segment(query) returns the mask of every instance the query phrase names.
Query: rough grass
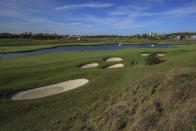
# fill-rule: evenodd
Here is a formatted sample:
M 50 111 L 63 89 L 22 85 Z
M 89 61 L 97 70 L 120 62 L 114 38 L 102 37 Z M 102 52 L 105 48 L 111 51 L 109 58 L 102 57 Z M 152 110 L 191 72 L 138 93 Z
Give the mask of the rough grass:
M 97 114 L 97 116 L 90 117 L 88 121 L 89 125 L 92 129 L 99 130 L 137 130 L 135 131 L 150 130 L 195 130 L 196 108 L 195 103 L 196 93 L 196 70 L 187 68 L 189 69 L 177 69 L 168 71 L 168 73 L 164 74 L 162 73 L 158 74 L 154 74 L 150 77 L 143 78 L 142 80 L 138 80 L 134 85 L 135 86 L 131 85 L 122 90 L 118 91 L 98 102 L 91 108 L 95 109 L 104 103 L 107 105 L 107 108 Z M 120 101 L 115 99 L 120 98 Z M 184 83 L 186 80 L 186 84 Z
M 57 53 L 24 57 L 3 59 L 0 60 L 0 130 L 70 130 L 74 131 L 79 130 L 150 130 L 195 130 L 196 120 L 195 104 L 196 74 L 196 46 L 177 46 L 171 49 L 140 49 L 134 48 L 108 52 L 77 52 Z M 13 92 L 61 82 L 68 80 L 79 78 L 86 78 L 90 80 L 88 84 L 74 90 L 43 98 L 32 100 L 11 101 L 6 99 L 7 95 Z M 167 54 L 163 58 L 165 62 L 159 64 L 148 66 L 144 64 L 145 58 L 140 56 L 141 52 L 147 52 L 151 53 L 158 52 L 164 52 Z M 104 58 L 115 56 L 123 58 L 122 62 L 126 67 L 110 70 L 102 68 L 108 64 L 104 60 Z M 82 70 L 77 65 L 94 61 L 99 62 L 100 66 L 92 69 Z M 137 65 L 130 64 L 131 60 L 138 61 Z

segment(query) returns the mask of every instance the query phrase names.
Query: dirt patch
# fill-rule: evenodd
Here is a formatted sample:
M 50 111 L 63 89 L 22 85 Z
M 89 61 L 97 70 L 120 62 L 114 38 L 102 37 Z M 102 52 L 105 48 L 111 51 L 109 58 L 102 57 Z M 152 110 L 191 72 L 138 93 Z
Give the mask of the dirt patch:
M 106 62 L 111 62 L 122 61 L 124 59 L 117 57 L 114 57 L 106 59 Z
M 83 65 L 79 68 L 84 68 L 82 69 L 87 68 L 91 68 L 96 67 L 100 64 L 96 63 L 91 63 Z
M 115 68 L 124 67 L 124 64 L 116 64 L 112 65 L 106 68 L 109 69 Z
M 26 90 L 27 91 L 22 91 L 18 93 L 11 97 L 11 100 L 16 100 L 29 99 L 33 99 L 40 98 L 56 94 L 71 90 L 79 87 L 87 83 L 88 83 L 89 80 L 85 79 L 77 79 L 75 80 L 71 80 L 64 82 L 52 85 L 50 85 L 34 89 Z

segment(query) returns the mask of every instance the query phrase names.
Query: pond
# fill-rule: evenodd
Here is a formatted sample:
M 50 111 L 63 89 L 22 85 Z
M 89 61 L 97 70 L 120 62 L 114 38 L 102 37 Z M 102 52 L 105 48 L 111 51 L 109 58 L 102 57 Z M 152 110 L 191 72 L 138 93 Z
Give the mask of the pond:
M 0 54 L 0 57 L 3 58 L 10 58 L 15 57 L 28 56 L 42 54 L 54 53 L 58 52 L 62 52 L 79 51 L 109 51 L 122 49 L 127 48 L 159 48 L 172 48 L 172 44 L 153 44 L 155 45 L 149 44 L 122 44 L 124 45 L 118 44 L 109 44 L 105 45 L 86 45 L 78 46 L 63 46 L 47 49 L 43 49 L 34 51 L 22 52 L 12 53 Z

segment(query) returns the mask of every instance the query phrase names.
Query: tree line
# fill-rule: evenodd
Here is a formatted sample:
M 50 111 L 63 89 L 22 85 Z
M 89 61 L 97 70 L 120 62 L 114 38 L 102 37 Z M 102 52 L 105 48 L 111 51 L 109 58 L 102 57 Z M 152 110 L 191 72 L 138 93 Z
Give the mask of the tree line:
M 55 39 L 66 38 L 69 36 L 67 35 L 52 34 L 44 33 L 38 33 L 34 34 L 31 32 L 27 32 L 19 34 L 5 33 L 0 33 L 0 38 L 26 38 L 41 39 Z
M 34 34 L 31 32 L 26 32 L 24 33 L 19 34 L 5 33 L 0 33 L 0 38 L 25 38 L 29 39 L 27 38 L 40 39 L 68 39 L 72 37 L 80 37 L 85 39 L 86 38 L 136 38 L 141 39 L 141 38 L 145 39 L 149 37 L 149 35 L 145 33 L 146 34 L 140 34 L 127 36 L 119 35 L 84 35 L 80 36 L 76 35 L 68 36 L 70 35 L 60 35 L 55 33 L 55 34 L 42 33 L 38 33 Z M 170 37 L 183 36 L 189 36 L 196 35 L 196 32 L 178 32 L 176 33 L 164 34 L 160 35 L 156 35 L 153 39 L 169 39 Z
M 189 36 L 196 35 L 196 32 L 176 32 L 178 33 L 173 33 L 167 35 L 174 36 Z
M 81 35 L 83 36 L 77 35 L 60 35 L 55 33 L 55 34 L 42 33 L 38 33 L 34 34 L 31 32 L 27 32 L 19 34 L 5 33 L 0 33 L 0 38 L 27 38 L 42 39 L 59 39 L 64 38 L 68 39 L 72 37 L 90 38 L 118 38 L 116 37 L 121 38 L 128 37 L 130 36 L 114 35 Z
M 153 33 L 156 35 L 151 36 L 148 34 L 147 33 L 143 34 L 139 34 L 131 36 L 130 37 L 130 38 L 143 39 L 148 39 L 146 38 L 150 39 L 148 38 L 153 39 L 172 39 L 178 37 L 176 36 L 181 36 L 182 37 L 196 35 L 196 32 L 175 32 L 177 33 L 163 34 Z

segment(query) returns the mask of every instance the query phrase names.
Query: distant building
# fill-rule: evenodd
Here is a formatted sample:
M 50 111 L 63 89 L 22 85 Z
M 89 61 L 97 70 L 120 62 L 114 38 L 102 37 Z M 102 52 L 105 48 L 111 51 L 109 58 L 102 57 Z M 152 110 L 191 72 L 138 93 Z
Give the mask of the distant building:
M 156 35 L 156 33 L 150 32 L 148 35 L 148 36 L 153 37 L 157 36 Z
M 73 36 L 69 36 L 68 39 L 71 40 L 76 40 L 80 41 L 81 40 L 80 36 L 74 35 Z
M 192 39 L 196 40 L 196 35 L 193 35 L 189 38 Z
M 187 36 L 187 39 L 191 39 L 192 36 Z
M 175 37 L 177 38 L 175 39 L 180 39 L 182 37 L 179 35 Z
M 190 36 L 184 36 L 184 39 L 190 39 Z
M 186 37 L 182 35 L 178 35 L 177 37 L 176 35 L 176 39 L 181 40 L 185 38 Z
M 77 39 L 79 42 L 81 40 L 79 36 Z
M 176 39 L 180 40 L 185 39 L 191 39 L 196 40 L 196 35 L 180 35 L 176 36 Z

